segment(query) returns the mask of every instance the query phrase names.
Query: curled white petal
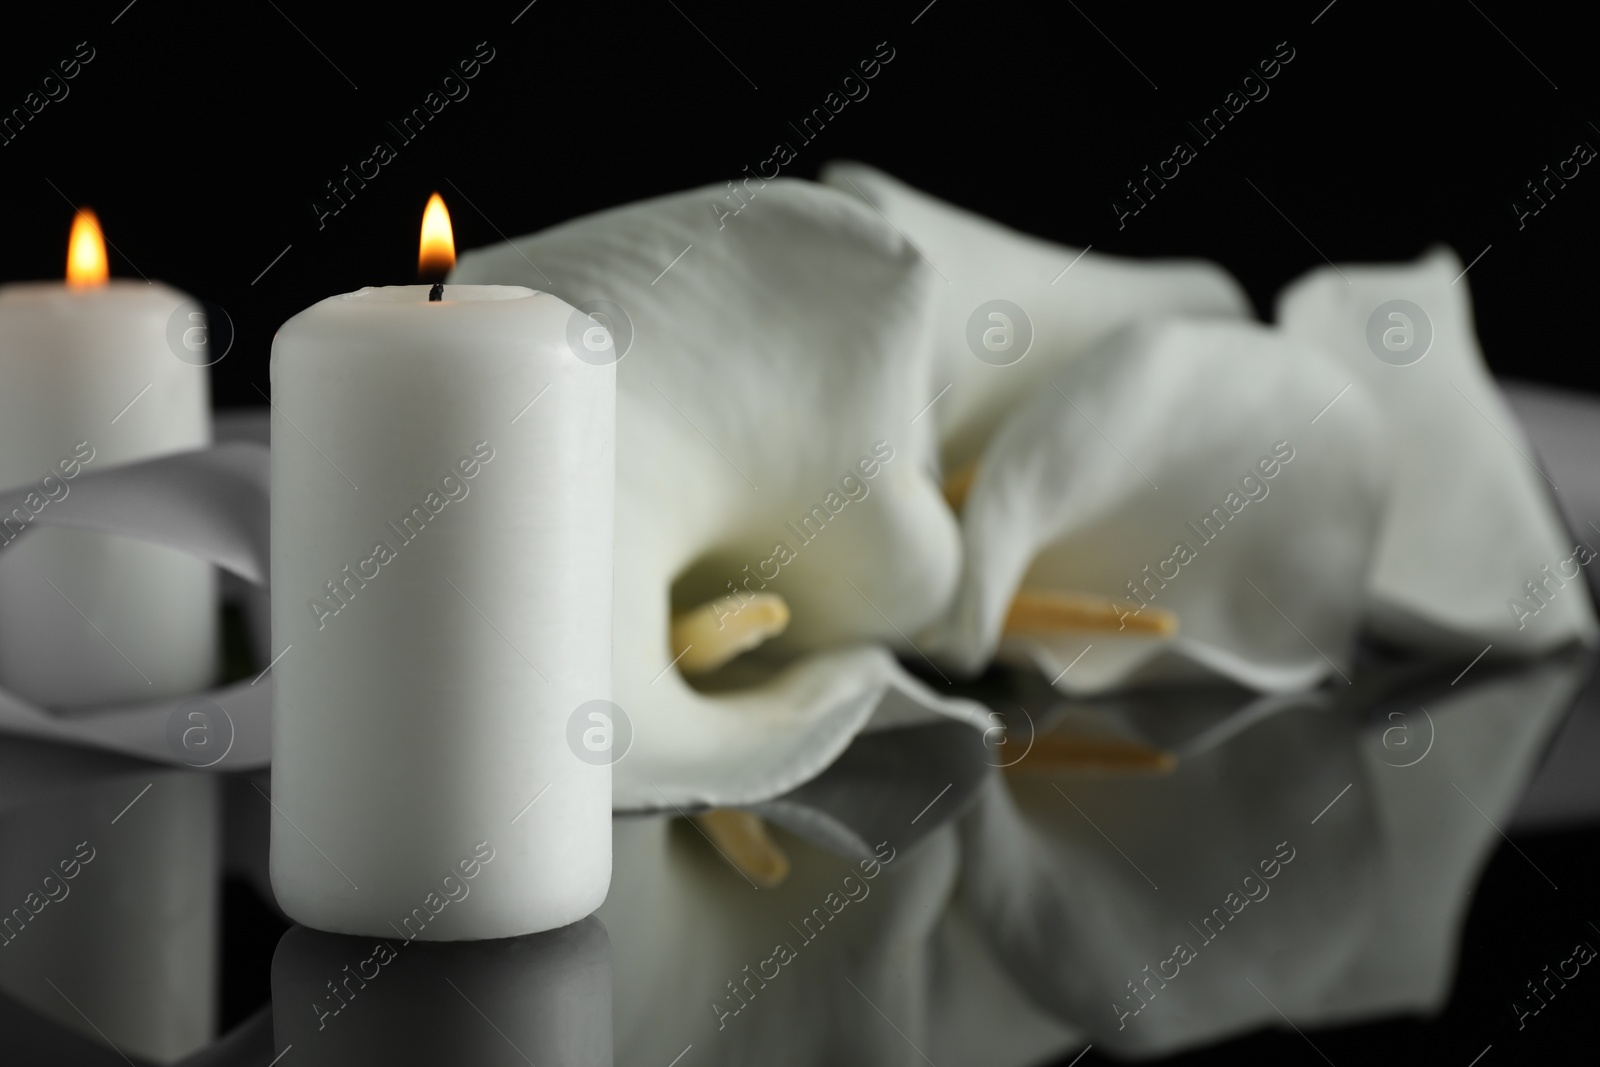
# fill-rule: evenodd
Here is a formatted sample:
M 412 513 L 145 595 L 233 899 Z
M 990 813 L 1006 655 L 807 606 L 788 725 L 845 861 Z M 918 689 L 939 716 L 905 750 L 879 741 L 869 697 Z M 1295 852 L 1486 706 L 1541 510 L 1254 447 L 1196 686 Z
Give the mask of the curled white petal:
M 1277 317 L 1284 331 L 1325 347 L 1339 357 L 1346 379 L 1368 386 L 1392 433 L 1390 457 L 1396 480 L 1368 586 L 1368 611 L 1377 630 L 1405 643 L 1459 652 L 1477 651 L 1492 643 L 1496 652 L 1538 653 L 1574 640 L 1592 644 L 1600 634 L 1582 579 L 1570 582 L 1582 564 L 1574 559 L 1576 540 L 1565 532 L 1551 500 L 1552 490 L 1512 412 L 1488 376 L 1473 325 L 1467 278 L 1455 253 L 1439 247 L 1410 265 L 1321 267 L 1294 283 L 1279 297 Z M 1343 400 L 1323 420 L 1339 419 Z
M 1367 397 L 1353 390 L 1339 419 L 1311 423 L 1319 405 L 1344 384 L 1332 362 L 1307 346 L 1247 323 L 1179 321 L 1131 329 L 1072 365 L 1008 422 L 990 443 L 963 514 L 966 566 L 954 611 L 933 643 L 957 668 L 974 672 L 998 652 L 1028 656 L 1066 693 L 1094 692 L 1125 682 L 1219 674 L 1262 691 L 1298 690 L 1345 668 L 1360 609 L 1360 590 L 1388 483 L 1381 425 Z M 1171 638 L 1104 632 L 1003 635 L 1002 623 L 1019 588 L 1096 594 L 1176 615 L 1179 627 Z
M 1163 316 L 1250 318 L 1250 303 L 1238 283 L 1217 265 L 1194 259 L 1136 260 L 1060 245 L 1023 234 L 912 188 L 876 169 L 855 163 L 834 163 L 824 169 L 822 180 L 875 207 L 927 258 L 937 275 L 931 287 L 936 390 L 951 386 L 928 416 L 939 424 L 943 458 L 951 468 L 979 455 L 987 439 L 1012 410 L 1048 384 L 1049 377 L 1120 326 Z M 988 307 L 995 300 L 1006 300 L 1022 313 Z

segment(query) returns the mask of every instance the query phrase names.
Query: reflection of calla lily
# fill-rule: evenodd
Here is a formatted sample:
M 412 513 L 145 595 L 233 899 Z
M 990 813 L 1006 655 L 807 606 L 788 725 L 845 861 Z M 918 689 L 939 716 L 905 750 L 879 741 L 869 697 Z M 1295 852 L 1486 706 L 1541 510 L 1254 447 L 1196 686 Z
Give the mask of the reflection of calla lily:
M 1092 692 L 1125 681 L 1193 676 L 1197 666 L 1261 690 L 1296 690 L 1342 668 L 1357 624 L 1360 589 L 1386 488 L 1381 428 L 1369 401 L 1359 393 L 1345 397 L 1340 408 L 1313 422 L 1321 406 L 1346 383 L 1335 367 L 1316 351 L 1246 323 L 1188 321 L 1134 328 L 1076 362 L 1016 413 L 989 444 L 963 514 L 967 566 L 952 616 L 933 645 L 962 670 L 978 670 L 1000 649 L 1030 658 L 1065 691 Z M 1073 632 L 1018 616 L 1023 604 L 1067 603 L 1089 594 L 1113 604 L 1100 632 Z
M 1398 1011 L 1437 1011 L 1448 994 L 1457 943 L 1475 876 L 1499 840 L 1495 827 L 1513 805 L 1586 670 L 1570 658 L 1453 689 L 1445 672 L 1424 697 L 1437 730 L 1452 740 L 1412 766 L 1397 767 L 1387 717 L 1363 728 L 1360 717 L 1374 712 L 1368 692 L 1329 709 L 1326 695 L 1312 695 L 1186 761 L 1168 778 L 993 780 L 963 822 L 961 900 L 1007 971 L 1038 1005 L 1085 1030 L 1096 1045 L 1125 1055 L 1169 1052 L 1290 1018 L 1301 1025 L 1343 1023 Z
M 1487 373 L 1476 339 L 1463 265 L 1449 249 L 1437 249 L 1411 265 L 1319 268 L 1289 287 L 1279 299 L 1278 320 L 1286 332 L 1322 345 L 1341 358 L 1344 377 L 1369 386 L 1392 429 L 1391 458 L 1397 480 L 1366 591 L 1374 628 L 1405 642 L 1473 652 L 1491 641 L 1498 652 L 1542 652 L 1576 639 L 1592 644 L 1598 635 L 1594 613 L 1579 574 L 1594 552 L 1566 535 L 1521 429 Z
M 615 767 L 615 803 L 621 809 L 752 802 L 776 795 L 817 774 L 870 721 L 906 721 L 933 707 L 972 717 L 972 705 L 939 699 L 901 670 L 883 644 L 911 651 L 910 638 L 943 611 L 960 566 L 958 533 L 933 481 L 930 424 L 913 422 L 930 393 L 923 306 L 930 275 L 911 248 L 868 207 L 828 188 L 780 180 L 757 190 L 746 209 L 718 229 L 708 189 L 623 207 L 461 258 L 453 281 L 530 284 L 578 304 L 606 299 L 631 319 L 632 343 L 618 371 L 618 482 L 614 651 L 615 700 L 632 718 L 633 747 Z M 688 679 L 695 667 L 705 672 L 698 690 Z
M 938 424 L 942 457 L 953 472 L 979 457 L 985 442 L 1012 409 L 1049 384 L 1052 375 L 1118 327 L 1145 319 L 1175 315 L 1236 318 L 1250 316 L 1249 303 L 1239 285 L 1220 267 L 1198 260 L 1134 260 L 1066 247 L 1024 235 L 922 193 L 877 170 L 855 163 L 835 163 L 825 169 L 821 180 L 873 205 L 927 257 L 940 276 L 932 284 L 936 388 L 951 387 L 929 413 Z M 969 341 L 969 322 L 979 307 L 998 298 L 1020 307 L 1027 323 L 981 317 L 980 326 L 1032 335 L 1025 353 L 1012 363 L 1016 353 L 995 353 L 995 363 L 978 358 Z
M 1369 795 L 1348 795 L 1315 829 L 1315 848 L 1307 835 L 1309 819 L 1358 772 L 1358 760 L 1347 720 L 1306 707 L 1281 714 L 1162 778 L 1060 781 L 994 780 L 963 828 L 963 896 L 997 956 L 1037 1004 L 1088 1030 L 1096 1044 L 1145 1054 L 1261 1024 L 1272 1012 L 1239 976 L 1248 973 L 1275 1001 L 1313 999 L 1328 970 L 1344 968 L 1359 951 L 1371 913 L 1382 904 L 1372 843 L 1377 823 Z M 1274 952 L 1290 931 L 1300 935 L 1293 955 Z M 1145 1007 L 1143 981 L 1152 974 L 1153 1003 Z
M 1422 699 L 1378 716 L 1360 737 L 1364 780 L 1355 788 L 1370 787 L 1386 816 L 1382 843 L 1385 905 L 1374 915 L 1366 950 L 1303 1018 L 1328 1025 L 1400 1010 L 1436 1013 L 1444 1007 L 1455 978 L 1460 929 L 1464 926 L 1478 876 L 1502 841 L 1496 826 L 1506 828 L 1593 664 L 1580 654 L 1549 657 L 1509 672 L 1486 671 L 1474 685 L 1452 685 L 1453 663 L 1433 678 L 1430 690 L 1405 694 Z M 1448 737 L 1430 746 L 1436 734 Z
M 653 817 L 618 820 L 615 829 L 615 874 L 609 899 L 597 913 L 612 936 L 617 1063 L 668 1063 L 692 1044 L 697 1062 L 708 1064 L 921 1064 L 1013 1067 L 1049 1061 L 1076 1043 L 1074 1031 L 1030 1002 L 995 963 L 984 944 L 949 906 L 960 859 L 951 826 L 945 825 L 912 849 L 874 841 L 883 857 L 848 861 L 787 834 L 780 839 L 794 861 L 794 872 L 783 888 L 757 893 L 687 826 Z

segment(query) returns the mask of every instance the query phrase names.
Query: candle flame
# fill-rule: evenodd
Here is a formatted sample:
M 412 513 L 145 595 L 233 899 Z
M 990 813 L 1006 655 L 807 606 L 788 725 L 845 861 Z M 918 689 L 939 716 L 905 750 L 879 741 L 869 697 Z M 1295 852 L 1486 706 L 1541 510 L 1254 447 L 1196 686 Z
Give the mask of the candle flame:
M 95 214 L 87 208 L 80 208 L 76 213 L 70 234 L 67 264 L 67 282 L 71 288 L 91 288 L 105 285 L 108 280 L 108 261 L 101 229 Z
M 419 279 L 425 281 L 441 281 L 455 264 L 455 253 L 452 227 L 447 209 L 440 195 L 435 191 L 427 203 L 422 220 L 418 267 Z

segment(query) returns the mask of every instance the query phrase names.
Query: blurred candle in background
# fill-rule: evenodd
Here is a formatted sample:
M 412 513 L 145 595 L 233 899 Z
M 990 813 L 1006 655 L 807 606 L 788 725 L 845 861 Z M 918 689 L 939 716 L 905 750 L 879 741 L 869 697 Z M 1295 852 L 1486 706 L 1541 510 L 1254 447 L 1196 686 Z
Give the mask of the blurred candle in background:
M 573 923 L 598 908 L 610 883 L 611 764 L 570 739 L 574 722 L 591 728 L 587 710 L 609 699 L 616 367 L 582 362 L 567 343 L 577 310 L 552 295 L 513 286 L 435 284 L 367 288 L 321 301 L 280 327 L 272 352 L 272 599 L 275 694 L 270 877 L 278 903 L 296 921 L 323 931 L 422 940 L 472 940 L 525 934 Z M 437 197 L 426 212 L 420 274 L 442 278 L 453 260 L 446 212 Z
M 57 528 L 23 531 L 29 518 L 71 492 L 76 474 L 206 446 L 211 440 L 208 377 L 201 360 L 179 359 L 173 339 L 207 328 L 198 305 L 184 294 L 159 283 L 109 279 L 104 240 L 94 213 L 82 209 L 75 218 L 69 245 L 67 281 L 0 285 L 0 486 L 35 485 L 26 510 L 0 516 L 0 686 L 34 703 L 56 709 L 159 699 L 202 689 L 214 682 L 218 651 L 215 576 L 211 566 L 170 548 L 93 532 Z

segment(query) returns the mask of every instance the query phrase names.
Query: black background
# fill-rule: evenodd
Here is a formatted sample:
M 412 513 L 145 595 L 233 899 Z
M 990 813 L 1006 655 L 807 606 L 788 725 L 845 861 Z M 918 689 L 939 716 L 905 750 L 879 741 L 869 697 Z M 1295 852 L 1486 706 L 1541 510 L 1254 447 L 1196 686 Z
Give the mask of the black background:
M 113 245 L 113 274 L 163 280 L 226 309 L 238 332 L 233 351 L 212 370 L 218 405 L 261 404 L 272 331 L 294 312 L 331 293 L 413 280 L 417 227 L 426 195 L 438 188 L 451 206 L 459 247 L 476 247 L 633 199 L 735 178 L 785 140 L 800 148 L 786 175 L 812 178 L 828 159 L 856 158 L 1019 229 L 1110 254 L 1210 256 L 1239 276 L 1265 315 L 1278 288 L 1319 263 L 1408 259 L 1441 240 L 1475 263 L 1469 275 L 1487 356 L 1496 373 L 1600 391 L 1590 352 L 1600 177 L 1588 166 L 1520 230 L 1510 202 L 1582 140 L 1600 147 L 1591 38 L 1579 9 L 1482 0 L 1411 7 L 1359 0 L 1255 5 L 1027 4 L 964 0 L 774 5 L 706 0 L 344 6 L 269 0 L 230 5 L 116 0 L 9 11 L 0 44 L 0 114 L 8 113 L 84 40 L 96 56 L 0 153 L 0 280 L 60 277 L 73 205 L 94 206 Z M 1462 1065 L 1493 1041 L 1485 1067 L 1535 1051 L 1547 1058 L 1581 1028 L 1596 992 L 1578 990 L 1517 1036 L 1506 1006 L 1524 979 L 1567 952 L 1599 885 L 1566 868 L 1596 845 L 1591 832 L 1523 842 L 1566 889 L 1557 895 L 1503 848 L 1476 900 L 1452 1009 L 1433 1024 L 1395 1022 L 1312 1036 L 1336 1063 L 1381 1051 Z M 1110 203 L 1143 168 L 1160 160 L 1281 41 L 1295 59 L 1146 209 L 1120 229 Z M 414 142 L 401 146 L 386 124 L 409 111 L 483 41 L 495 58 Z M 885 41 L 895 58 L 814 142 L 800 147 L 789 128 Z M 310 202 L 383 138 L 399 155 L 320 230 Z M 1285 1031 L 1194 1054 L 1193 1062 L 1323 1062 L 1301 1038 Z M 265 944 L 231 954 L 235 1011 L 259 1000 L 241 989 L 263 975 Z M 231 938 L 270 928 L 245 904 L 232 907 Z
M 355 6 L 260 0 L 236 5 L 114 0 L 11 15 L 0 43 L 0 108 L 7 112 L 83 40 L 97 57 L 0 152 L 0 201 L 7 213 L 0 279 L 60 276 L 73 203 L 93 205 L 115 247 L 113 273 L 162 279 L 226 309 L 237 327 L 237 346 L 213 371 L 217 404 L 260 404 L 272 331 L 291 314 L 332 293 L 414 279 L 416 233 L 426 195 L 439 188 L 450 202 L 460 248 L 475 247 L 630 200 L 737 177 L 788 139 L 800 152 L 784 173 L 809 178 L 830 158 L 859 158 L 952 201 L 1053 240 L 1133 256 L 1195 254 L 1217 259 L 1241 279 L 1265 314 L 1279 287 L 1321 262 L 1406 259 L 1441 240 L 1477 264 L 1469 274 L 1488 358 L 1497 373 L 1600 390 L 1589 349 L 1599 179 L 1586 168 L 1520 230 L 1510 201 L 1583 140 L 1600 147 L 1590 38 L 1576 6 L 1550 9 L 1491 0 L 1410 7 L 1358 0 L 1262 5 L 1016 4 L 962 0 L 784 5 L 678 0 Z M 1110 201 L 1181 139 L 1198 142 L 1185 124 L 1210 110 L 1283 40 L 1296 58 L 1144 211 L 1119 230 Z M 401 146 L 386 124 L 407 112 L 483 40 L 496 57 L 414 142 Z M 799 144 L 790 127 L 884 40 L 895 57 L 811 144 Z M 384 138 L 399 156 L 319 230 L 310 201 Z

